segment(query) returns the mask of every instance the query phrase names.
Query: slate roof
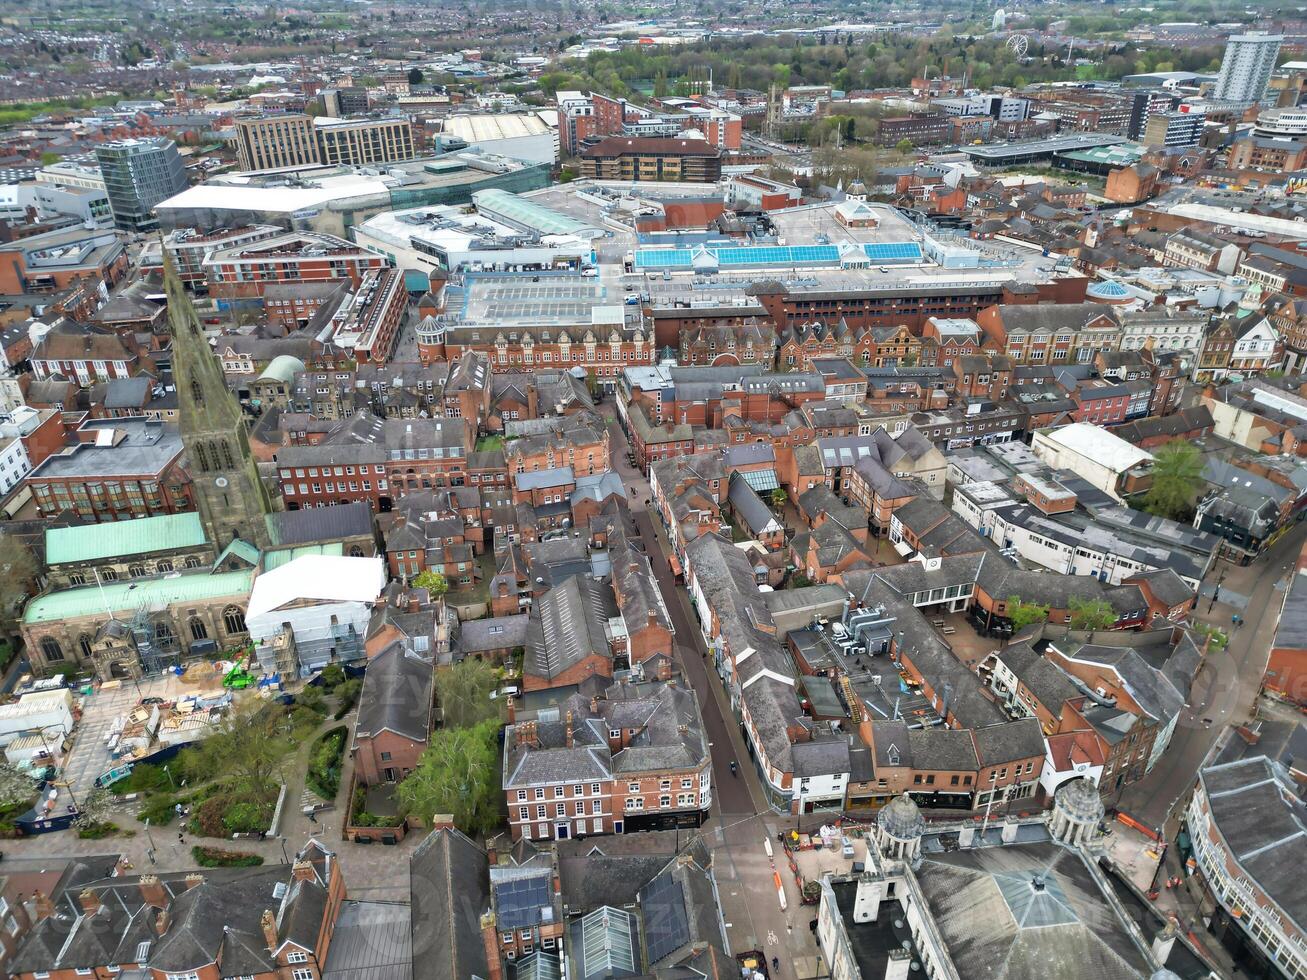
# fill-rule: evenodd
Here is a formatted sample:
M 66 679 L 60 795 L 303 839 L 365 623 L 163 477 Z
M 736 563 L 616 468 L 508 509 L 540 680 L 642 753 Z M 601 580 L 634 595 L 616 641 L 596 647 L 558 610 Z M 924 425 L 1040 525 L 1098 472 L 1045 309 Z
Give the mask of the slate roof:
M 373 534 L 372 510 L 365 500 L 347 504 L 336 504 L 318 508 L 309 508 L 296 511 L 278 511 L 265 515 L 271 544 L 275 546 L 286 546 L 321 542 Z
M 1081 692 L 1064 672 L 1033 649 L 1027 641 L 1010 642 L 998 655 L 998 659 L 1027 687 L 1040 703 L 1056 717 L 1062 706 L 1066 701 L 1083 696 Z
M 369 661 L 359 701 L 356 737 L 374 736 L 383 731 L 389 731 L 425 745 L 429 734 L 432 701 L 433 663 L 405 650 L 404 641 L 397 640 Z
M 612 657 L 604 629 L 608 620 L 618 615 L 618 608 L 610 586 L 583 575 L 573 575 L 556 584 L 534 603 L 527 632 L 524 672 L 549 680 L 591 656 Z
M 459 653 L 464 656 L 485 651 L 524 646 L 528 633 L 530 617 L 528 613 L 467 621 L 460 623 L 457 647 Z
M 1034 843 L 978 848 L 925 856 L 916 875 L 957 973 L 964 977 L 986 977 L 995 980 L 1039 980 L 1055 976 L 1063 980 L 1136 980 L 1151 975 L 1150 961 L 1136 944 L 1128 924 L 1120 919 L 1078 851 L 1053 843 Z M 1040 875 L 1041 888 L 1031 885 Z
M 138 947 L 147 942 L 150 968 L 171 973 L 186 973 L 220 959 L 232 975 L 272 972 L 277 968 L 265 941 L 260 921 L 265 910 L 273 912 L 279 937 L 315 951 L 326 908 L 326 890 L 335 856 L 312 839 L 297 857 L 311 865 L 314 873 L 305 881 L 294 881 L 287 865 L 267 865 L 254 868 L 203 869 L 203 881 L 188 888 L 185 872 L 159 873 L 170 920 L 162 936 L 155 927 L 160 913 L 141 898 L 140 875 L 113 875 L 114 859 L 79 859 L 66 871 L 54 896 L 55 915 L 38 922 L 7 966 L 13 973 L 79 969 L 139 961 Z M 99 897 L 99 912 L 84 914 L 79 896 L 87 890 Z
M 410 907 L 403 903 L 347 900 L 341 904 L 321 980 L 410 980 L 413 960 Z
M 1302 929 L 1307 922 L 1307 880 L 1301 872 L 1307 864 L 1307 805 L 1297 796 L 1296 787 L 1284 769 L 1262 756 L 1201 769 L 1199 777 L 1210 803 L 1212 820 L 1223 843 L 1243 872 L 1274 901 L 1277 910 Z
M 1149 589 L 1158 600 L 1169 607 L 1177 606 L 1192 599 L 1195 594 L 1192 588 L 1171 568 L 1163 568 L 1133 576 L 1132 581 L 1145 581 Z
M 455 829 L 441 829 L 432 832 L 414 851 L 410 860 L 412 980 L 466 980 L 473 975 L 488 976 L 486 954 L 479 917 L 490 907 L 489 864 L 486 854 L 472 841 Z
M 775 516 L 752 487 L 748 483 L 741 473 L 737 472 L 731 475 L 728 498 L 736 513 L 741 519 L 750 533 L 758 534 L 768 529 L 770 524 L 779 524 Z

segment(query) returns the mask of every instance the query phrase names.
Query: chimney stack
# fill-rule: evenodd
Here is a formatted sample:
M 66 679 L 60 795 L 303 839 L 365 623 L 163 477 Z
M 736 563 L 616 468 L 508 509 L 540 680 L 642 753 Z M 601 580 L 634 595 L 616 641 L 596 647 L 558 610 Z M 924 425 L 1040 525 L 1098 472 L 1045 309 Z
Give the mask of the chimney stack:
M 536 721 L 520 722 L 515 727 L 515 738 L 517 746 L 534 746 L 538 744 L 537 729 Z
M 569 709 L 566 714 L 565 719 L 565 741 L 566 747 L 570 749 L 574 747 L 574 718 L 573 711 Z
M 488 966 L 486 980 L 503 980 L 503 973 L 501 953 L 494 915 L 490 910 L 482 913 L 480 921 L 481 930 Z
M 297 860 L 292 867 L 292 880 L 302 882 L 316 880 L 316 872 L 312 863 L 307 861 Z
M 203 883 L 205 879 L 203 875 L 198 872 L 192 872 L 186 876 L 185 883 L 187 890 L 195 887 Z
M 167 892 L 157 875 L 151 874 L 144 874 L 139 880 L 138 885 L 143 902 L 155 908 L 162 908 L 168 906 L 168 897 Z
M 88 916 L 93 915 L 99 910 L 101 904 L 99 896 L 94 890 L 87 888 L 80 893 L 78 897 L 83 912 Z
M 157 936 L 162 936 L 166 933 L 170 923 L 170 912 L 168 908 L 164 908 L 159 911 L 155 921 L 155 931 Z
M 48 894 L 38 890 L 33 893 L 34 919 L 38 921 L 52 916 L 54 911 L 53 904 Z
M 265 909 L 262 914 L 260 924 L 263 932 L 266 945 L 269 950 L 275 950 L 279 944 L 276 921 L 271 910 Z

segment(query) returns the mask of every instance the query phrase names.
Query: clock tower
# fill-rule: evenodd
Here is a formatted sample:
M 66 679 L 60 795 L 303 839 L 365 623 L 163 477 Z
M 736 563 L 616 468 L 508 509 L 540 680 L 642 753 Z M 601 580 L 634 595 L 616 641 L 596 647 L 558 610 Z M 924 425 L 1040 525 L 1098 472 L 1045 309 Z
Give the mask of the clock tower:
M 200 321 L 170 258 L 165 257 L 164 279 L 172 345 L 172 370 L 177 393 L 181 433 L 198 512 L 210 542 L 220 551 L 236 537 L 264 549 L 269 545 L 265 515 L 272 510 L 270 495 L 259 476 L 249 446 L 244 419 L 234 395 L 228 390 L 219 364 L 202 331 Z

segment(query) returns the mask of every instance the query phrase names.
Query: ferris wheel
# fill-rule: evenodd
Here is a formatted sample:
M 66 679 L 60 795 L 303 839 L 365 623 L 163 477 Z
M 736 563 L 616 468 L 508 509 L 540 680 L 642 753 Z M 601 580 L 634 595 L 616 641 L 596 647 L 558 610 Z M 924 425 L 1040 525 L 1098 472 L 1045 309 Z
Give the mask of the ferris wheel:
M 1013 34 L 1006 40 L 1006 47 L 1011 50 L 1017 58 L 1023 58 L 1027 54 L 1029 46 L 1029 40 L 1027 36 L 1023 34 Z

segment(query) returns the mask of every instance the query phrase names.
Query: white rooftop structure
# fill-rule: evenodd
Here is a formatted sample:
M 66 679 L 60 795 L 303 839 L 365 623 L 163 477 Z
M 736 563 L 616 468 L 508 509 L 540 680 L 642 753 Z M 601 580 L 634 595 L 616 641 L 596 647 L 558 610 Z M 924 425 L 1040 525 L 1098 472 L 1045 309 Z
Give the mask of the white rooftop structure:
M 246 620 L 304 603 L 336 603 L 357 602 L 370 604 L 376 600 L 384 587 L 386 579 L 382 558 L 321 555 L 305 555 L 258 576 L 251 591 Z
M 1152 461 L 1152 455 L 1102 428 L 1090 423 L 1077 422 L 1045 433 L 1047 439 L 1086 458 L 1091 459 L 1118 471 L 1123 471 L 1142 463 Z

